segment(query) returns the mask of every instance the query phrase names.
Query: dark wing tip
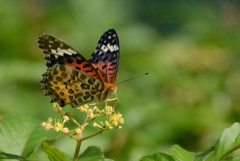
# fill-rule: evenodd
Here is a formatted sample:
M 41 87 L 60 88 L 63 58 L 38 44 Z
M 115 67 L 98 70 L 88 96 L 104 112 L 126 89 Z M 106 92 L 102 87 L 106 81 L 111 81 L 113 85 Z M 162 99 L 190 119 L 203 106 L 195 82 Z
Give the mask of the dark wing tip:
M 115 29 L 112 28 L 107 31 L 108 32 L 115 32 L 116 33 Z

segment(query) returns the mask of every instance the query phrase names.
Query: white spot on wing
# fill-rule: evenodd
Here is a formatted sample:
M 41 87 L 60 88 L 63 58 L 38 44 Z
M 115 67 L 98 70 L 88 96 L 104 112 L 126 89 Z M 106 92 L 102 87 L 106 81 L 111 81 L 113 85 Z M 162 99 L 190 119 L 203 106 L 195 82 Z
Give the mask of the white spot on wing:
M 114 46 L 113 46 L 108 43 L 107 46 L 112 53 L 115 49 L 114 48 Z
M 58 55 L 63 56 L 64 52 L 65 53 L 69 55 L 76 54 L 77 52 L 71 49 L 70 48 L 66 50 L 66 49 L 57 48 L 59 49 L 57 50 L 51 49 L 51 53 L 54 54 Z
M 108 48 L 104 45 L 102 45 L 101 49 L 105 52 L 109 51 L 108 50 Z
M 116 51 L 120 50 L 119 49 L 118 45 L 114 45 L 114 50 Z

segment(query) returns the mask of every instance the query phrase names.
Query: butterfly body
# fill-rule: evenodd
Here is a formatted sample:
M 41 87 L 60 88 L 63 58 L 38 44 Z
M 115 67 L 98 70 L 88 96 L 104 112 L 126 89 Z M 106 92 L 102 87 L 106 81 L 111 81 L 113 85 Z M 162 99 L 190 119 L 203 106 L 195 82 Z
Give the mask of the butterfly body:
M 50 35 L 46 34 L 42 34 L 39 39 L 39 46 L 43 51 L 45 55 L 46 63 L 48 68 L 46 73 L 43 74 L 43 79 L 41 80 L 42 90 L 44 90 L 47 95 L 51 97 L 51 102 L 58 102 L 60 106 L 64 106 L 69 104 L 74 107 L 90 103 L 98 103 L 107 100 L 111 95 L 117 91 L 118 87 L 115 83 L 119 62 L 119 42 L 118 37 L 114 29 L 110 29 L 103 34 L 98 43 L 97 47 L 89 60 L 85 59 L 82 55 L 75 50 L 64 42 Z

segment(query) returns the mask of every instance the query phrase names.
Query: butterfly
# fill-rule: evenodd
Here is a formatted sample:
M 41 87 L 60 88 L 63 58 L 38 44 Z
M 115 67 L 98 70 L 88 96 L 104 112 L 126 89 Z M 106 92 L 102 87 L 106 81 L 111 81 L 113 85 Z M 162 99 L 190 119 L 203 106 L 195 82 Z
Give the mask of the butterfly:
M 98 103 L 106 100 L 113 94 L 117 92 L 118 87 L 115 83 L 117 75 L 119 63 L 119 39 L 117 34 L 114 29 L 108 29 L 101 37 L 94 52 L 92 54 L 89 60 L 84 57 L 77 51 L 63 41 L 45 33 L 40 36 L 38 42 L 39 46 L 43 51 L 45 57 L 47 68 L 47 72 L 43 74 L 43 78 L 40 83 L 41 85 L 41 89 L 45 91 L 45 95 L 50 96 L 51 98 L 51 102 L 56 102 L 62 107 L 69 104 L 73 107 L 80 106 L 85 104 L 94 103 Z

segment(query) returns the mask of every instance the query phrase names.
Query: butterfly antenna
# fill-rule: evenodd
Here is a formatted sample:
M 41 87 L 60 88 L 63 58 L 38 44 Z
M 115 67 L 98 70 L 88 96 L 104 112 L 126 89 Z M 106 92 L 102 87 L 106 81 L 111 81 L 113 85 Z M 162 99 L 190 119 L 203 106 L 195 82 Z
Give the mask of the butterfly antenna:
M 149 74 L 148 72 L 145 73 L 140 75 L 133 78 L 128 79 L 121 82 L 116 85 L 119 85 L 125 82 L 133 80 L 138 78 Z

